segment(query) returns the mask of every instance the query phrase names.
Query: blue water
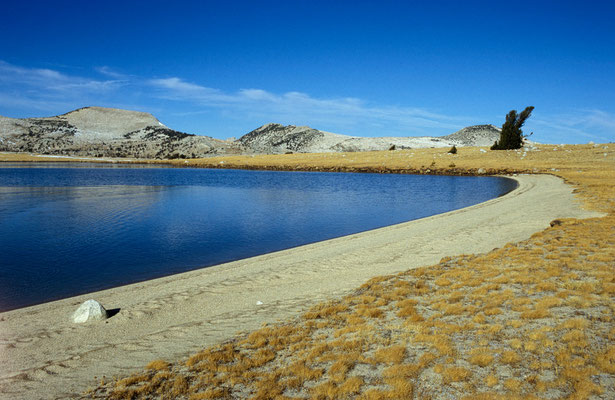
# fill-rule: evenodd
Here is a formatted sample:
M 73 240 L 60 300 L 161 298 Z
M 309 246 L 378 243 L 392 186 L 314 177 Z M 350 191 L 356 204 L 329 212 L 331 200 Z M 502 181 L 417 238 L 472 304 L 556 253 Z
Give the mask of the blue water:
M 120 166 L 97 164 L 69 165 L 58 163 L 48 165 L 0 164 L 0 312 L 8 310 L 239 259 L 424 217 L 479 203 L 506 193 L 517 186 L 513 180 L 491 177 L 464 177 L 302 172 L 283 172 Z

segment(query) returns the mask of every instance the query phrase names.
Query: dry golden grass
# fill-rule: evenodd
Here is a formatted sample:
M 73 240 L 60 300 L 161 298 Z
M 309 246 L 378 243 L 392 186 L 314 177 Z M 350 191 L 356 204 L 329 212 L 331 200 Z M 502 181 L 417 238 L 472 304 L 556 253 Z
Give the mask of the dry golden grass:
M 352 295 L 315 306 L 306 313 L 282 324 L 269 326 L 172 363 L 154 361 L 141 373 L 98 386 L 91 397 L 132 398 L 251 398 L 255 399 L 294 398 L 349 398 L 374 399 L 423 398 L 441 399 L 460 398 L 485 399 L 546 398 L 612 398 L 615 386 L 615 144 L 563 146 L 540 145 L 537 151 L 482 151 L 478 148 L 459 148 L 457 155 L 447 155 L 447 149 L 436 149 L 336 154 L 296 154 L 252 157 L 240 156 L 193 160 L 165 161 L 170 164 L 208 167 L 401 173 L 476 174 L 480 167 L 488 173 L 547 173 L 559 176 L 572 185 L 586 208 L 606 213 L 606 217 L 583 220 L 566 219 L 524 241 L 508 244 L 487 254 L 446 257 L 439 264 L 370 280 Z
M 442 378 L 442 383 L 446 385 L 452 382 L 458 382 L 467 380 L 471 377 L 472 373 L 471 371 L 465 368 L 461 367 L 450 367 L 446 368 L 443 368 L 441 372 Z
M 494 356 L 490 353 L 488 349 L 480 348 L 474 350 L 470 352 L 471 356 L 469 359 L 470 363 L 481 367 L 485 367 L 491 364 L 494 360 Z
M 167 362 L 163 360 L 154 360 L 147 364 L 145 368 L 149 370 L 164 371 L 165 371 L 169 370 L 170 364 Z

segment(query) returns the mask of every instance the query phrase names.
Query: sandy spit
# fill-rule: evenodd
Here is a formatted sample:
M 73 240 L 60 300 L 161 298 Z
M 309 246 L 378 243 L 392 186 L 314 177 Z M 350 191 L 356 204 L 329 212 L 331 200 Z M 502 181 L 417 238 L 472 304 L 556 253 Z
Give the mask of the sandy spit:
M 0 314 L 0 399 L 45 399 L 78 397 L 104 377 L 125 376 L 140 369 L 152 359 L 177 360 L 210 345 L 221 342 L 240 332 L 256 329 L 263 324 L 291 317 L 320 301 L 347 294 L 370 278 L 437 263 L 444 256 L 486 252 L 510 242 L 520 241 L 549 226 L 549 222 L 557 218 L 589 218 L 598 214 L 582 210 L 570 187 L 559 178 L 548 175 L 515 176 L 519 183 L 519 188 L 505 196 L 474 206 L 427 218 L 199 270 L 89 294 Z M 80 303 L 91 298 L 98 300 L 108 309 L 120 309 L 119 313 L 105 322 L 75 325 L 69 319 Z

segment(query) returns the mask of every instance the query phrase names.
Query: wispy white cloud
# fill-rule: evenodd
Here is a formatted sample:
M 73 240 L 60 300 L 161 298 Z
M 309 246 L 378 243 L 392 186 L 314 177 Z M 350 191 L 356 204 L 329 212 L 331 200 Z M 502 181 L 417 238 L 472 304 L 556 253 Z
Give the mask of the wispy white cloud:
M 262 118 L 266 121 L 272 120 L 285 121 L 307 121 L 311 124 L 331 125 L 348 127 L 368 124 L 374 128 L 385 129 L 393 135 L 404 134 L 428 133 L 432 129 L 440 129 L 443 134 L 453 129 L 462 127 L 472 118 L 445 115 L 418 108 L 410 108 L 372 105 L 360 99 L 351 97 L 329 98 L 317 98 L 305 93 L 294 91 L 278 94 L 261 89 L 252 88 L 242 89 L 231 93 L 185 81 L 177 77 L 161 79 L 152 79 L 146 82 L 155 88 L 158 96 L 165 99 L 179 101 L 190 104 L 194 107 L 211 107 L 239 111 L 237 115 Z M 387 134 L 386 130 L 376 134 Z
M 584 118 L 584 122 L 590 127 L 593 127 L 599 129 L 608 129 L 612 131 L 615 136 L 615 114 L 606 112 L 601 110 L 597 110 L 587 110 Z
M 213 105 L 230 103 L 234 102 L 234 98 L 225 94 L 220 90 L 203 86 L 188 82 L 176 77 L 157 79 L 151 79 L 144 81 L 149 85 L 156 90 L 157 95 L 161 98 L 205 105 Z
M 91 80 L 75 80 L 69 81 L 48 84 L 48 89 L 52 91 L 63 92 L 77 91 L 82 92 L 95 94 L 96 93 L 107 92 L 115 90 L 120 87 L 125 85 L 126 81 L 109 80 L 105 81 Z
M 112 68 L 108 66 L 99 66 L 101 67 L 97 67 L 93 68 L 99 73 L 105 76 L 116 79 L 121 80 L 125 80 L 130 78 L 130 76 L 117 71 Z
M 565 114 L 542 116 L 538 117 L 532 122 L 541 132 L 544 142 L 554 143 L 565 142 L 571 142 L 580 143 L 588 141 L 593 141 L 604 142 L 615 141 L 615 114 L 601 110 L 593 109 L 586 109 Z
M 18 110 L 22 114 L 33 111 L 43 111 L 51 115 L 88 105 L 99 105 L 156 112 L 159 118 L 183 116 L 192 126 L 207 127 L 209 117 L 224 122 L 228 134 L 236 135 L 245 133 L 232 125 L 255 125 L 270 122 L 305 124 L 321 129 L 342 133 L 369 136 L 443 135 L 472 124 L 498 122 L 479 116 L 449 115 L 424 108 L 379 104 L 352 97 L 317 97 L 307 93 L 292 91 L 277 93 L 258 88 L 243 88 L 231 92 L 185 80 L 180 77 L 153 78 L 123 74 L 108 66 L 97 67 L 91 71 L 96 78 L 73 75 L 52 69 L 20 67 L 0 60 L 0 114 L 7 115 L 6 110 Z M 600 109 L 586 109 L 560 115 L 544 115 L 538 110 L 528 122 L 526 132 L 535 131 L 534 141 L 551 142 L 615 141 L 615 114 Z
M 208 88 L 195 84 L 184 81 L 176 77 L 171 78 L 157 79 L 152 79 L 148 82 L 154 86 L 170 90 L 178 94 L 187 94 L 192 96 L 196 95 L 200 97 L 200 96 L 211 92 L 215 90 Z
M 14 81 L 31 84 L 43 83 L 50 80 L 57 81 L 66 79 L 65 75 L 61 74 L 60 72 L 48 69 L 28 68 L 19 67 L 0 60 L 0 81 Z
M 10 110 L 14 113 L 25 114 L 35 111 L 49 113 L 49 115 L 66 112 L 72 109 L 89 105 L 116 104 L 124 103 L 121 90 L 131 82 L 126 79 L 98 79 L 67 74 L 59 71 L 45 68 L 30 68 L 14 65 L 0 60 L 0 105 L 5 115 L 8 114 L 3 110 Z
M 75 76 L 67 75 L 57 71 L 49 69 L 27 68 L 16 66 L 0 60 L 0 83 L 23 89 L 33 89 L 38 90 L 40 94 L 76 90 L 88 92 L 94 92 L 107 91 L 119 87 L 126 83 L 125 81 L 115 80 L 99 80 Z
M 280 94 L 257 88 L 245 88 L 229 92 L 187 81 L 179 77 L 155 78 L 138 77 L 122 74 L 107 66 L 98 67 L 93 70 L 110 79 L 97 79 L 66 74 L 55 70 L 19 67 L 0 60 L 0 89 L 5 95 L 0 104 L 8 102 L 12 96 L 7 96 L 8 92 L 16 93 L 19 100 L 12 103 L 13 107 L 27 107 L 38 110 L 55 108 L 71 104 L 76 108 L 84 105 L 99 104 L 103 97 L 109 102 L 125 103 L 126 87 L 130 87 L 130 91 L 144 93 L 146 97 L 155 96 L 159 101 L 149 105 L 149 109 L 160 107 L 160 100 L 165 100 L 171 109 L 177 110 L 181 107 L 181 114 L 192 115 L 214 111 L 222 117 L 234 120 L 249 118 L 257 123 L 278 122 L 313 125 L 321 128 L 353 133 L 359 128 L 371 135 L 407 135 L 434 134 L 434 129 L 443 135 L 471 123 L 473 119 L 468 117 L 450 116 L 429 111 L 425 109 L 371 104 L 361 99 L 350 97 L 321 98 L 297 91 L 290 91 Z M 63 107 L 62 112 L 69 111 Z
M 29 97 L 18 93 L 4 93 L 0 91 L 0 115 L 5 116 L 14 116 L 3 110 L 13 110 L 15 109 L 28 110 L 29 114 L 24 115 L 28 117 L 37 116 L 47 116 L 64 112 L 69 111 L 72 106 L 71 102 L 64 102 L 60 100 L 55 100 Z

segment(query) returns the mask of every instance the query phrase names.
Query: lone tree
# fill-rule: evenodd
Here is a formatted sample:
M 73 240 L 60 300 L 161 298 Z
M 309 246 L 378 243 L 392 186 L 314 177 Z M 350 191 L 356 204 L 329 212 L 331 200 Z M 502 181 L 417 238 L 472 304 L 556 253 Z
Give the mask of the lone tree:
M 499 150 L 518 149 L 523 146 L 523 140 L 525 137 L 522 133 L 521 128 L 530 115 L 534 108 L 533 106 L 528 106 L 518 115 L 516 110 L 512 110 L 507 114 L 505 123 L 503 124 L 499 140 L 497 140 L 491 148 L 491 150 Z

